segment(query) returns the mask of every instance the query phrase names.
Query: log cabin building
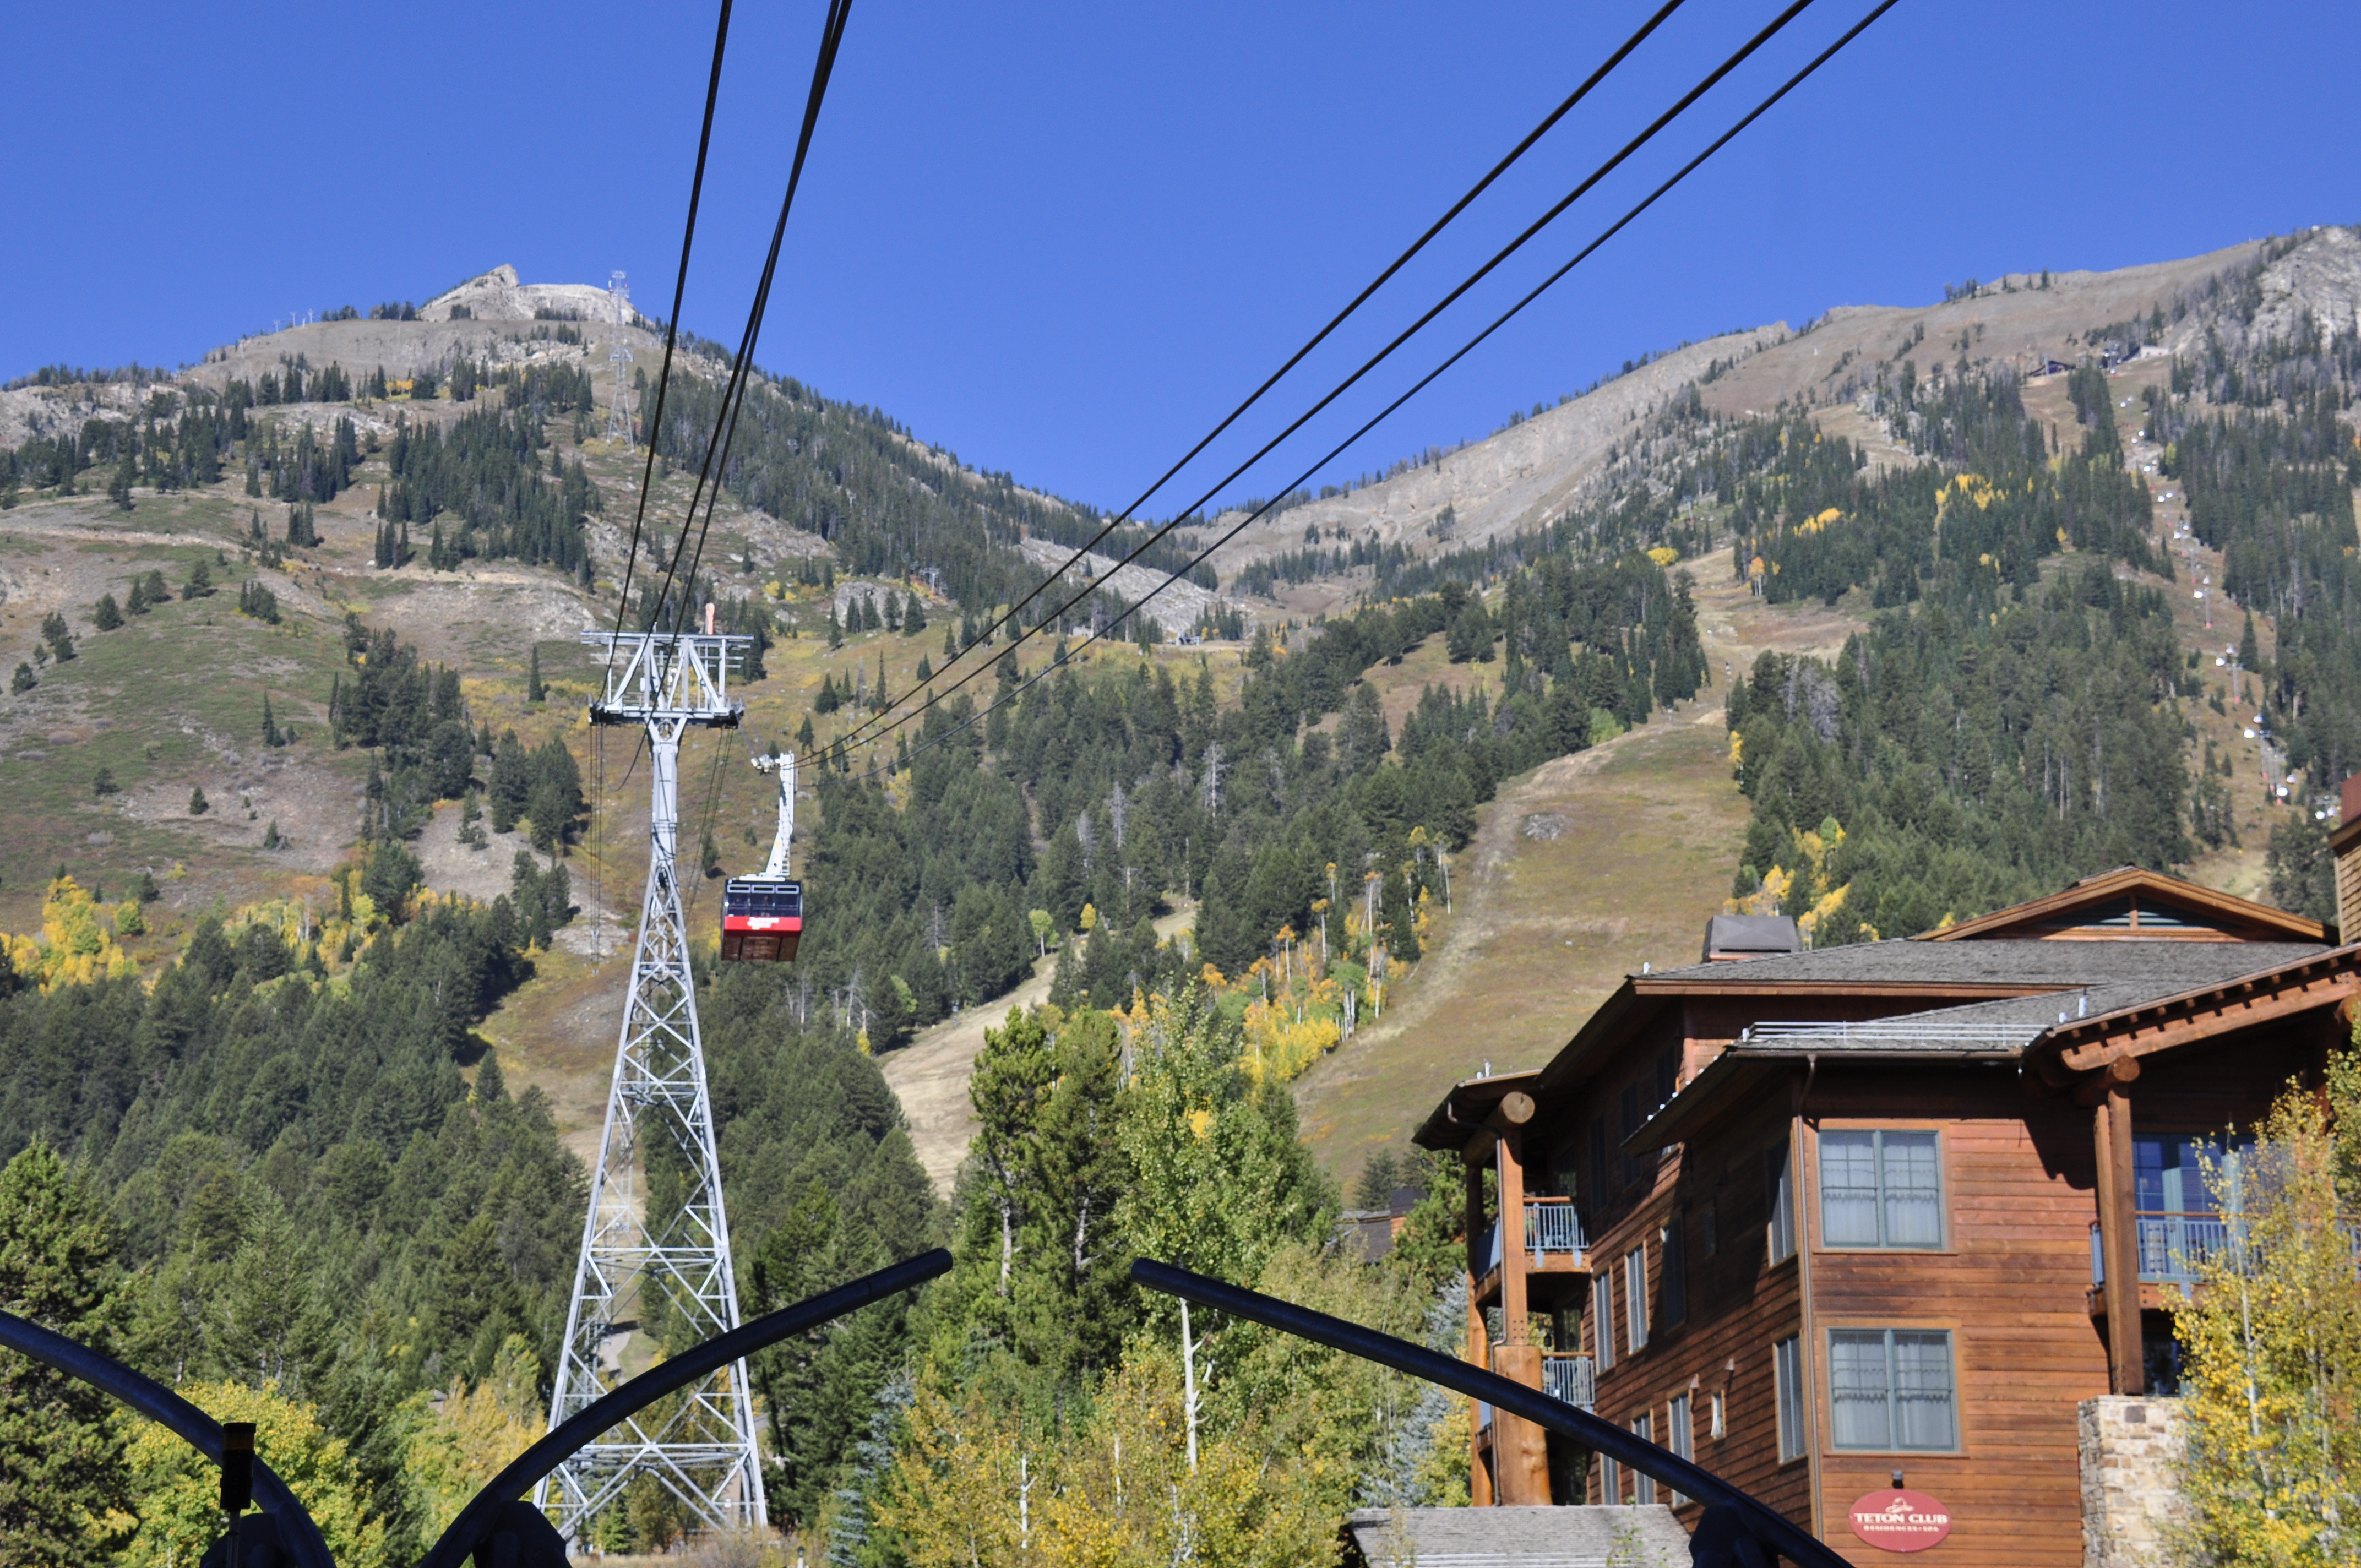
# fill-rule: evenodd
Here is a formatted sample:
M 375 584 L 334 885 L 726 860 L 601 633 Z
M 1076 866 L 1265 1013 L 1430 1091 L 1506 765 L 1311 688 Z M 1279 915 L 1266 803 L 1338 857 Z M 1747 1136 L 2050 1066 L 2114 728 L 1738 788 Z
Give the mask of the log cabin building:
M 1852 1504 L 1890 1486 L 1932 1495 L 1952 1521 L 1935 1556 L 1998 1568 L 2072 1568 L 2082 1557 L 2076 1404 L 2095 1395 L 2170 1391 L 2176 1368 L 2160 1297 L 2220 1232 L 2197 1162 L 2227 1128 L 2254 1124 L 2291 1079 L 2316 1080 L 2331 1049 L 2350 1039 L 2361 956 L 2317 921 L 2128 868 L 1921 938 L 1803 951 L 1789 921 L 1714 919 L 1700 964 L 1630 977 L 1545 1066 L 1458 1083 L 1415 1133 L 1420 1146 L 1462 1153 L 1469 1227 L 1467 1357 L 1594 1410 L 1742 1486 L 1861 1563 L 1885 1554 L 1850 1528 Z M 1693 1505 L 1480 1403 L 1473 1414 L 1477 1503 L 1666 1504 L 1694 1525 Z

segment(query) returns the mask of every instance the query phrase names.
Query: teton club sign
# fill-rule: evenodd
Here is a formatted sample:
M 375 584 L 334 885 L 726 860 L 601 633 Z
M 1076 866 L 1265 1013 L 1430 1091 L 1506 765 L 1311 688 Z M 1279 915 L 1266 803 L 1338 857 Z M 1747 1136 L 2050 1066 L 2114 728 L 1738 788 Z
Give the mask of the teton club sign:
M 1850 1509 L 1849 1522 L 1854 1534 L 1865 1543 L 1884 1550 L 1900 1552 L 1917 1552 L 1938 1544 L 1948 1536 L 1952 1522 L 1947 1508 L 1932 1497 L 1917 1491 L 1898 1488 L 1872 1492 L 1858 1499 Z

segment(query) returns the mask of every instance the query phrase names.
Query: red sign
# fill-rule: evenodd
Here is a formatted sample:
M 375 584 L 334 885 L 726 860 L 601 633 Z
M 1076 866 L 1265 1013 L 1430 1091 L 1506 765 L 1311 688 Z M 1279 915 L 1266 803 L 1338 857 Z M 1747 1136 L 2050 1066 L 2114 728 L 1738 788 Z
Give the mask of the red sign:
M 1899 1552 L 1919 1552 L 1941 1542 L 1950 1531 L 1951 1519 L 1947 1508 L 1932 1497 L 1914 1490 L 1892 1489 L 1872 1492 L 1852 1504 L 1848 1520 L 1853 1532 L 1863 1542 L 1881 1549 Z

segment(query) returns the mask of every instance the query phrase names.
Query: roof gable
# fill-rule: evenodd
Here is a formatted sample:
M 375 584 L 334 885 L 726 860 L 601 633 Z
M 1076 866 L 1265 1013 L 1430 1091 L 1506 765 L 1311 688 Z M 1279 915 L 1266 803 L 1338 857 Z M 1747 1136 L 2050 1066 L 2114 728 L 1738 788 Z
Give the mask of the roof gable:
M 1920 941 L 2015 940 L 2175 940 L 2217 942 L 2324 941 L 2328 931 L 2320 922 L 2140 868 L 2125 867 L 2081 880 L 2060 892 L 1919 936 Z

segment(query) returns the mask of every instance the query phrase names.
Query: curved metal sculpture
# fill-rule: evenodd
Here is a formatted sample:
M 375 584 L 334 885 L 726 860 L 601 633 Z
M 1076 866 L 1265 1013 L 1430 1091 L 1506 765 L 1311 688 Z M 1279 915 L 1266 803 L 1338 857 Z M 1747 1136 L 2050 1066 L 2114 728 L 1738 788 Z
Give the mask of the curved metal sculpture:
M 463 1509 L 418 1568 L 453 1568 L 479 1544 L 501 1506 L 518 1497 L 593 1438 L 645 1407 L 742 1356 L 950 1270 L 952 1255 L 938 1248 L 717 1336 L 623 1384 L 549 1432 L 489 1482 Z
M 170 1390 L 106 1355 L 24 1319 L 0 1311 L 0 1344 L 96 1387 L 173 1431 L 216 1465 L 222 1464 L 224 1431 L 220 1423 Z M 254 1464 L 255 1488 L 267 1510 L 280 1518 L 281 1541 L 300 1568 L 334 1568 L 333 1560 L 314 1521 L 285 1484 L 258 1457 Z
M 1803 1568 L 1850 1568 L 1840 1555 L 1755 1498 L 1661 1447 L 1546 1394 L 1417 1344 L 1154 1260 L 1139 1259 L 1129 1270 L 1137 1283 L 1378 1363 L 1489 1403 L 1562 1435 L 1708 1505 L 1691 1542 L 1696 1568 L 1766 1568 L 1775 1554 Z M 497 1531 L 503 1510 L 578 1449 L 618 1422 L 738 1358 L 950 1271 L 952 1255 L 938 1248 L 715 1337 L 627 1382 L 552 1431 L 499 1474 L 468 1502 L 418 1567 L 456 1568 Z M 21 1318 L 0 1311 L 0 1343 L 104 1391 L 172 1431 L 218 1465 L 225 1434 L 219 1423 L 174 1393 L 117 1361 Z M 282 1480 L 258 1460 L 255 1485 L 299 1568 L 335 1568 L 315 1522 Z
M 460 1512 L 418 1568 L 456 1568 L 497 1529 L 502 1510 L 599 1433 L 724 1365 L 950 1270 L 952 1255 L 939 1247 L 719 1335 L 625 1383 L 548 1433 L 488 1483 Z M 217 1465 L 223 1458 L 222 1425 L 179 1396 L 113 1358 L 21 1318 L 0 1311 L 0 1344 L 101 1389 L 170 1430 Z M 279 1517 L 282 1537 L 298 1568 L 335 1568 L 334 1559 L 309 1512 L 280 1478 L 258 1459 L 255 1465 L 255 1487 L 268 1511 Z
M 1578 1442 L 1708 1506 L 1707 1515 L 1692 1536 L 1693 1563 L 1753 1565 L 1775 1553 L 1804 1568 L 1849 1568 L 1844 1557 L 1750 1495 L 1647 1440 L 1534 1388 L 1398 1338 L 1154 1260 L 1137 1259 L 1131 1265 L 1131 1277 L 1143 1286 L 1329 1346 L 1477 1398 Z

